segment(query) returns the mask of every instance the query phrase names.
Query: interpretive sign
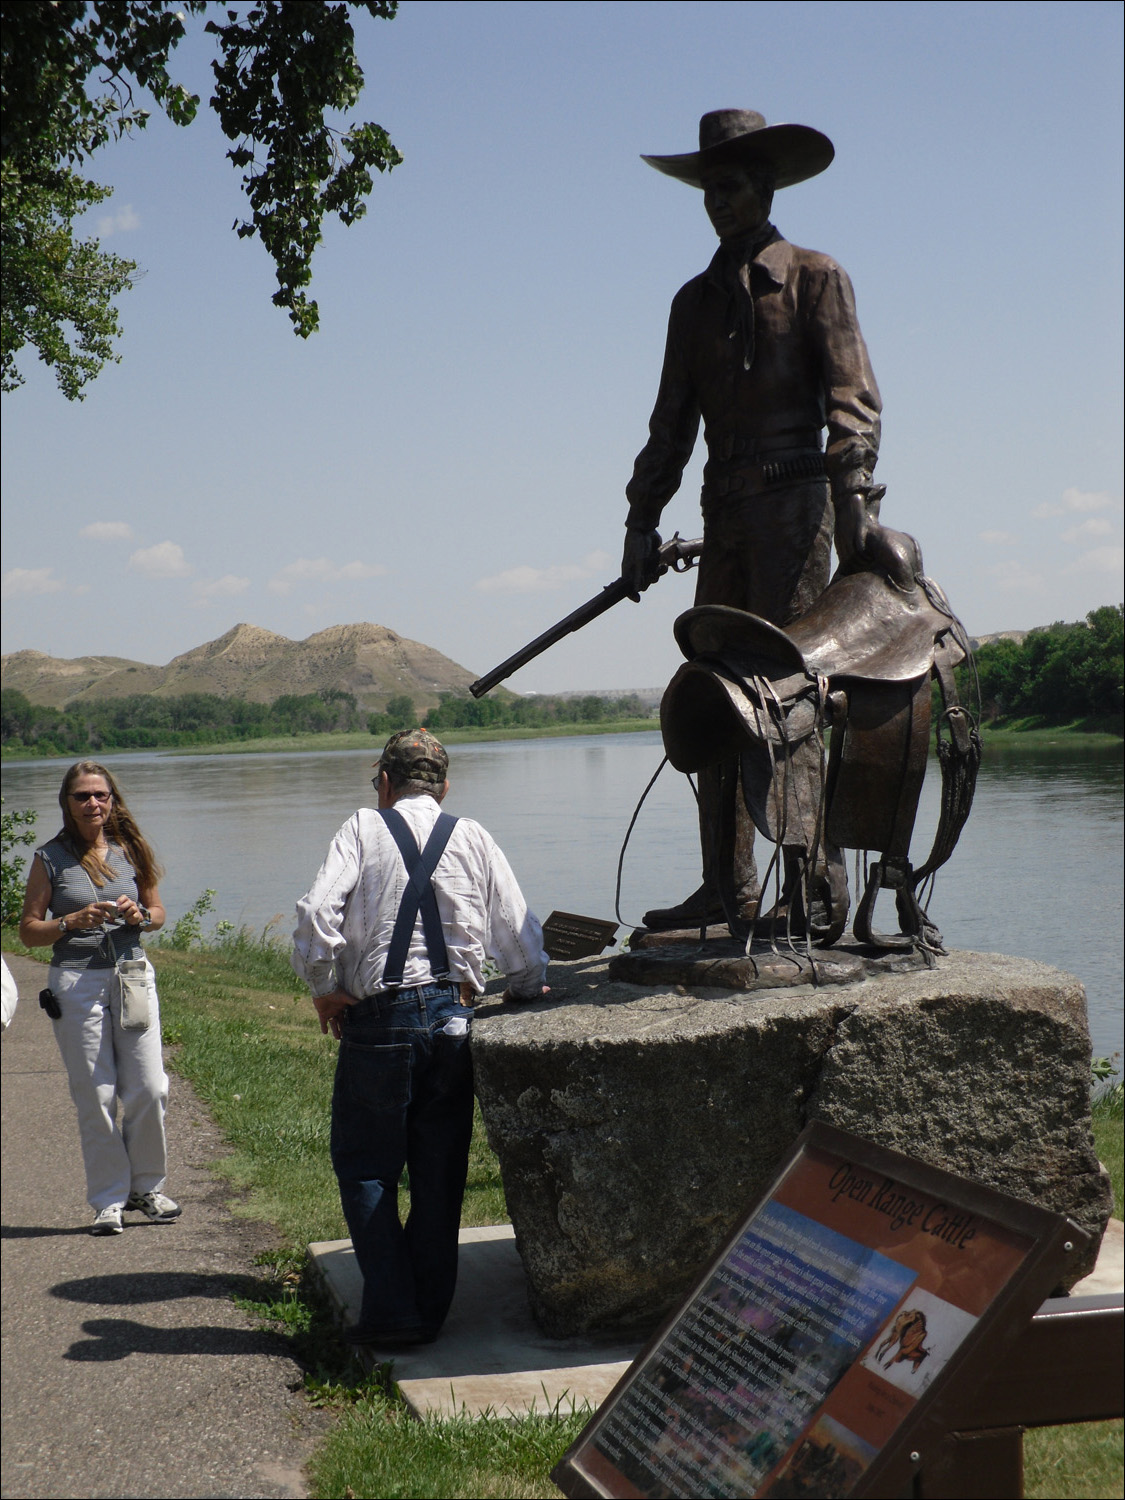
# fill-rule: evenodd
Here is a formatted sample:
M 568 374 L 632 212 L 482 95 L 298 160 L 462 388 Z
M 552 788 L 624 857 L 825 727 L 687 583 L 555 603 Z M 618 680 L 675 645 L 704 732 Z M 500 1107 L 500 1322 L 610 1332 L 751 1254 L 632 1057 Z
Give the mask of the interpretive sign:
M 551 1476 L 572 1497 L 872 1496 L 901 1494 L 942 1434 L 942 1390 L 960 1395 L 1022 1330 L 1087 1236 L 1067 1220 L 816 1122 L 803 1133 L 770 1186 L 686 1300 L 640 1355 Z
M 544 946 L 550 958 L 561 961 L 597 955 L 612 943 L 618 930 L 616 923 L 565 912 L 554 911 L 543 924 Z

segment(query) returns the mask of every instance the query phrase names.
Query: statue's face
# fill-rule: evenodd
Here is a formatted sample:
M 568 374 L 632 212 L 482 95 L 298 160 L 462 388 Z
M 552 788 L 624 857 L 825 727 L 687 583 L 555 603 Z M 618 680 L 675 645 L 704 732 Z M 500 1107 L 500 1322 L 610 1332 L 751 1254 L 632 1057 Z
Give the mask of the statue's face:
M 717 235 L 722 239 L 741 236 L 761 227 L 767 220 L 773 195 L 764 196 L 744 169 L 734 166 L 708 168 L 702 175 L 705 208 Z

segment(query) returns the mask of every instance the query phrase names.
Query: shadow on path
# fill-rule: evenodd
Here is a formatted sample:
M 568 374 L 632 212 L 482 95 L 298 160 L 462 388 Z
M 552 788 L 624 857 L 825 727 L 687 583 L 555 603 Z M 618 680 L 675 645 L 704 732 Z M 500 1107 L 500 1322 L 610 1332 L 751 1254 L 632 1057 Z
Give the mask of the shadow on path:
M 90 1336 L 89 1341 L 71 1344 L 62 1357 L 68 1360 L 83 1362 L 112 1362 L 122 1360 L 134 1354 L 163 1355 L 277 1355 L 286 1353 L 285 1339 L 271 1332 L 208 1326 L 158 1328 L 125 1319 L 94 1319 L 81 1324 L 82 1331 Z
M 276 1284 L 252 1277 L 226 1274 L 166 1272 L 157 1271 L 113 1274 L 84 1277 L 58 1283 L 50 1288 L 50 1295 L 64 1300 L 107 1306 L 124 1306 L 145 1303 L 161 1303 L 176 1299 L 209 1297 L 223 1299 L 238 1297 L 254 1301 L 276 1301 L 278 1293 Z
M 82 1226 L 65 1227 L 18 1225 L 1 1225 L 0 1230 L 0 1240 L 17 1240 L 60 1237 L 67 1236 L 89 1236 L 89 1228 Z

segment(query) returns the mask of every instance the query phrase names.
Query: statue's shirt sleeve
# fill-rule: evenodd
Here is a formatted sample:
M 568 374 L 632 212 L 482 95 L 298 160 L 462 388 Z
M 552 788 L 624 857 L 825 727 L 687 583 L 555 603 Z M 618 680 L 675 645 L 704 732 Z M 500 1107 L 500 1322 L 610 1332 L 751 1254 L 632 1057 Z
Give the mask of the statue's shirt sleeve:
M 626 525 L 642 527 L 655 526 L 665 504 L 676 492 L 695 445 L 700 419 L 700 407 L 694 372 L 688 358 L 693 319 L 691 306 L 683 307 L 684 298 L 695 284 L 690 282 L 674 299 L 670 315 L 660 385 L 649 425 L 649 440 L 636 459 L 632 478 L 625 489 L 630 506 Z

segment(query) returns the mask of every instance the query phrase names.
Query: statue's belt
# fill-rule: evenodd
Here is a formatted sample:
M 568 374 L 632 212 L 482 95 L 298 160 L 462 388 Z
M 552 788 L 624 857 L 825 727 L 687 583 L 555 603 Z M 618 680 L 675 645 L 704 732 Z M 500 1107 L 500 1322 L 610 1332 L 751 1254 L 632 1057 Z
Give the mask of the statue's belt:
M 706 499 L 725 499 L 733 495 L 752 494 L 776 485 L 823 479 L 827 473 L 824 454 L 818 451 L 752 462 L 724 463 L 720 469 L 713 463 L 708 464 L 706 475 Z

